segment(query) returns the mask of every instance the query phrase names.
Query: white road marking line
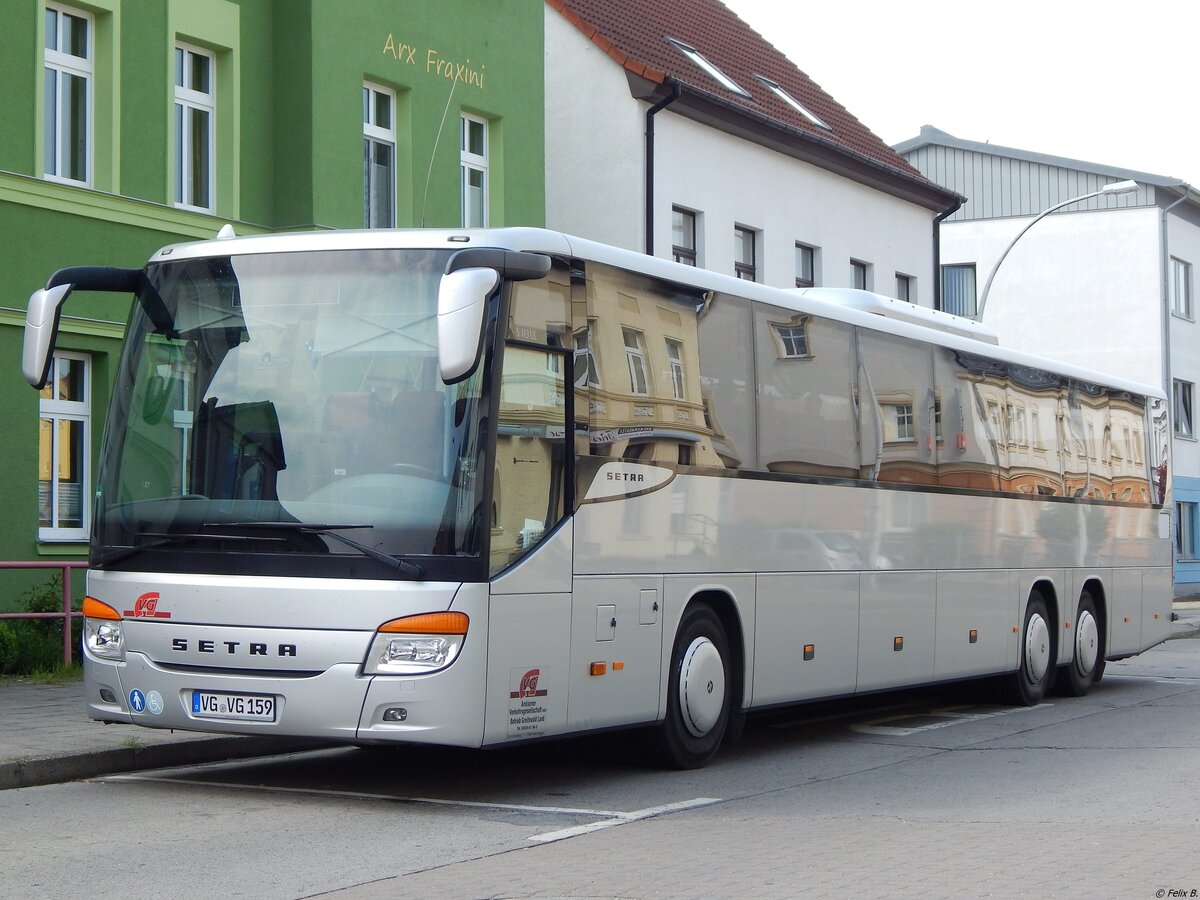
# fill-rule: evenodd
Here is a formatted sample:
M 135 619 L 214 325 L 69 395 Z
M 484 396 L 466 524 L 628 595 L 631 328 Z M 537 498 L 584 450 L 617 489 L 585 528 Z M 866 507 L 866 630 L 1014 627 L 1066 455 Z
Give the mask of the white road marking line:
M 1017 707 L 981 712 L 963 712 L 971 707 L 948 707 L 931 710 L 925 713 L 907 713 L 850 725 L 851 730 L 861 733 L 888 736 L 905 736 L 921 732 L 938 729 L 961 723 L 1029 711 L 1038 707 Z M 882 724 L 929 716 L 943 717 L 944 721 L 934 722 L 910 727 Z M 1042 703 L 1040 707 L 1048 707 L 1054 704 Z
M 532 836 L 528 840 L 543 843 L 552 842 L 578 836 L 611 827 L 675 812 L 709 805 L 720 802 L 720 798 L 701 798 L 656 806 L 626 813 L 616 813 L 610 818 L 588 824 Z
M 126 774 L 91 779 L 101 783 L 152 782 L 179 784 L 259 792 L 391 801 L 396 802 L 523 812 L 586 816 L 623 817 L 633 814 L 610 810 L 516 804 L 381 794 L 377 793 L 294 787 L 254 785 L 166 776 Z
M 1193 685 L 1200 684 L 1200 679 L 1193 676 L 1180 676 L 1145 674 L 1115 673 L 1105 673 L 1104 678 L 1139 680 L 1150 680 L 1162 684 L 1176 684 Z

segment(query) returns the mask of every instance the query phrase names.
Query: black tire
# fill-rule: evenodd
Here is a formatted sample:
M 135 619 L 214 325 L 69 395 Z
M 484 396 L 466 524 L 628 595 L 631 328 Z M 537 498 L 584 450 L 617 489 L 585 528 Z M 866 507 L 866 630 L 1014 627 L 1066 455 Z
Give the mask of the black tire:
M 1096 604 L 1089 590 L 1085 588 L 1081 593 L 1075 617 L 1071 639 L 1072 643 L 1072 661 L 1058 669 L 1054 686 L 1054 693 L 1066 696 L 1078 697 L 1086 695 L 1093 682 L 1097 680 L 1102 672 L 1103 646 Z
M 1055 662 L 1054 629 L 1050 623 L 1047 604 L 1039 591 L 1031 591 L 1020 636 L 1018 669 L 1001 681 L 1001 699 L 1007 704 L 1019 706 L 1033 706 L 1040 702 L 1055 677 Z
M 653 733 L 653 749 L 660 762 L 672 768 L 691 769 L 703 766 L 714 756 L 721 744 L 730 720 L 732 682 L 728 642 L 719 618 L 708 605 L 699 604 L 689 607 L 681 620 L 673 648 L 668 688 L 666 717 Z

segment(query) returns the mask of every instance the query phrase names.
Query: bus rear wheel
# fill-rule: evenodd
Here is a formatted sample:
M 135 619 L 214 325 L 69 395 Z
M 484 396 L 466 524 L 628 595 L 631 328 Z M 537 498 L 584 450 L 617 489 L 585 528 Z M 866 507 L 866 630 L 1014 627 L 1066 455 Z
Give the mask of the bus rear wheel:
M 731 682 L 728 642 L 722 625 L 715 612 L 706 604 L 691 606 L 684 614 L 674 643 L 668 689 L 666 716 L 654 734 L 654 750 L 663 765 L 683 769 L 697 768 L 709 762 L 720 746 L 730 719 L 731 700 L 730 689 Z
M 1070 663 L 1058 670 L 1054 686 L 1055 693 L 1075 697 L 1084 696 L 1102 672 L 1101 663 L 1101 639 L 1095 600 L 1086 588 L 1081 594 L 1076 614 L 1073 635 L 1073 657 Z
M 1040 702 L 1055 676 L 1053 632 L 1049 622 L 1048 606 L 1039 591 L 1033 591 L 1030 595 L 1026 610 L 1021 636 L 1019 652 L 1019 665 L 1016 672 L 1006 677 L 1002 684 L 1002 696 L 1005 703 L 1021 706 L 1033 706 Z

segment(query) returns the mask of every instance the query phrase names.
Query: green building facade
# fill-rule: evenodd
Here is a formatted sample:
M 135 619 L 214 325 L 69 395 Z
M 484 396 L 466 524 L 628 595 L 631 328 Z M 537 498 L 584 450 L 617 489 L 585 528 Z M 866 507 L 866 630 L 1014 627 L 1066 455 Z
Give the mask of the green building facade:
M 544 219 L 543 4 L 536 0 L 252 0 L 11 0 L 0 8 L 0 267 L 0 444 L 7 464 L 0 485 L 0 560 L 84 559 L 98 449 L 130 298 L 103 294 L 74 294 L 65 307 L 51 381 L 40 396 L 21 379 L 20 358 L 26 299 L 57 268 L 73 265 L 140 266 L 160 245 L 212 237 L 227 222 L 239 233 L 321 228 L 543 225 Z M 25 586 L 47 576 L 0 575 L 0 610 L 9 609 Z

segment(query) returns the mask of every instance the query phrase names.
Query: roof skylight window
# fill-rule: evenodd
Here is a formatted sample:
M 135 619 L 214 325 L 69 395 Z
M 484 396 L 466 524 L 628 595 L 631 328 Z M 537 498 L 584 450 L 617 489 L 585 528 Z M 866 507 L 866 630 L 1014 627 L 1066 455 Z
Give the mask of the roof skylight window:
M 831 127 L 809 110 L 793 97 L 776 82 L 762 75 L 755 74 L 755 78 L 768 88 L 780 99 L 798 112 L 815 125 L 823 129 L 832 131 Z
M 723 72 L 697 50 L 688 44 L 674 38 L 666 37 L 667 42 L 681 52 L 722 86 L 731 92 L 747 100 L 753 100 L 752 95 Z

